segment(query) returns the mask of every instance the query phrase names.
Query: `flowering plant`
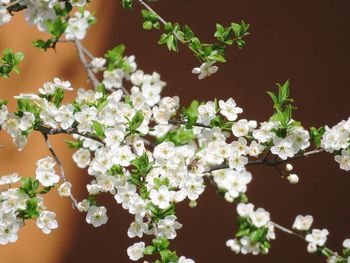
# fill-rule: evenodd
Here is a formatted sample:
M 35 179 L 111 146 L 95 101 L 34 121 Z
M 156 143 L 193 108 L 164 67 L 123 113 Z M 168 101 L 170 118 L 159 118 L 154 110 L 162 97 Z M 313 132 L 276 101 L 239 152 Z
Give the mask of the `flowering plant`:
M 136 242 L 127 249 L 127 255 L 134 262 L 149 256 L 159 257 L 155 262 L 172 262 L 189 263 L 194 261 L 173 251 L 170 246 L 170 241 L 175 238 L 182 225 L 176 215 L 176 204 L 186 201 L 194 209 L 207 184 L 211 184 L 226 201 L 236 205 L 238 231 L 225 245 L 235 253 L 259 255 L 268 253 L 276 236 L 276 229 L 307 241 L 307 251 L 325 256 L 328 262 L 350 263 L 350 239 L 343 242 L 344 250 L 338 253 L 326 247 L 328 229 L 312 229 L 313 219 L 311 215 L 297 215 L 291 230 L 273 221 L 269 212 L 250 203 L 246 194 L 248 185 L 253 178 L 249 166 L 262 165 L 272 167 L 284 178 L 295 185 L 300 179 L 293 171 L 291 161 L 325 152 L 333 155 L 341 170 L 350 171 L 350 119 L 341 121 L 336 126 L 305 129 L 300 121 L 293 119 L 294 106 L 290 94 L 289 82 L 277 85 L 277 92 L 267 92 L 273 101 L 274 113 L 267 121 L 258 124 L 255 120 L 243 119 L 239 116 L 243 111 L 233 98 L 203 102 L 194 101 L 188 106 L 180 106 L 180 99 L 176 96 L 162 98 L 161 93 L 166 85 L 158 73 L 147 74 L 137 67 L 134 56 L 125 56 L 125 45 L 119 45 L 105 53 L 104 57 L 95 57 L 81 42 L 88 30 L 96 21 L 93 13 L 88 10 L 88 0 L 0 0 L 0 25 L 10 22 L 12 14 L 25 9 L 27 20 L 49 34 L 49 39 L 33 41 L 34 46 L 45 51 L 63 42 L 74 44 L 79 58 L 85 69 L 92 89 L 78 89 L 76 98 L 70 103 L 63 103 L 65 93 L 74 91 L 70 82 L 57 78 L 43 84 L 36 94 L 23 93 L 14 97 L 17 101 L 17 112 L 9 112 L 5 100 L 0 100 L 0 127 L 12 137 L 15 145 L 21 150 L 25 147 L 28 137 L 34 132 L 41 133 L 52 156 L 37 160 L 35 177 L 22 178 L 16 174 L 1 176 L 0 184 L 0 243 L 5 245 L 17 240 L 19 231 L 27 220 L 36 220 L 36 224 L 46 235 L 58 227 L 54 212 L 48 211 L 44 203 L 44 196 L 55 189 L 61 197 L 69 197 L 73 207 L 82 213 L 86 213 L 86 222 L 94 227 L 100 227 L 108 222 L 107 210 L 98 199 L 98 194 L 111 193 L 117 202 L 134 217 L 126 234 L 131 238 L 153 237 L 151 243 Z M 179 43 L 187 46 L 202 64 L 191 71 L 201 80 L 218 72 L 218 64 L 226 61 L 225 48 L 232 45 L 243 48 L 249 27 L 247 23 L 232 23 L 227 27 L 217 23 L 214 37 L 218 40 L 214 43 L 203 43 L 189 27 L 166 21 L 142 0 L 121 0 L 123 7 L 131 10 L 137 2 L 144 8 L 141 12 L 144 22 L 142 27 L 146 30 L 163 30 L 158 44 L 165 44 L 170 51 L 177 51 Z M 82 200 L 77 200 L 73 195 L 71 182 L 65 175 L 62 163 L 50 143 L 49 136 L 63 134 L 71 134 L 74 140 L 67 141 L 68 146 L 77 150 L 72 157 L 78 167 L 87 170 L 92 179 L 87 186 L 88 195 Z M 6 49 L 1 60 L 0 77 L 9 77 L 12 70 L 17 71 L 24 54 Z

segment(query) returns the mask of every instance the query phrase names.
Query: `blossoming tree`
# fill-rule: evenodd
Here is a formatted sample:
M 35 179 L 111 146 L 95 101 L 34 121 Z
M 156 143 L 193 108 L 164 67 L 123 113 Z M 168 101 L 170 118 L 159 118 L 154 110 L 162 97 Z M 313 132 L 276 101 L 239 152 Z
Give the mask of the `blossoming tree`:
M 131 238 L 154 237 L 150 243 L 136 242 L 126 250 L 131 261 L 146 260 L 157 257 L 156 262 L 190 263 L 195 261 L 179 255 L 171 249 L 170 241 L 175 238 L 182 226 L 176 215 L 176 204 L 187 201 L 193 209 L 209 183 L 225 200 L 236 205 L 238 214 L 238 231 L 225 245 L 235 253 L 259 255 L 268 253 L 278 230 L 305 240 L 308 252 L 324 256 L 329 263 L 350 263 L 350 239 L 344 240 L 342 251 L 333 251 L 326 246 L 328 230 L 312 228 L 314 218 L 310 215 L 297 215 L 291 228 L 283 226 L 273 220 L 269 212 L 250 203 L 246 194 L 247 188 L 252 179 L 249 167 L 259 165 L 272 167 L 292 184 L 298 183 L 299 177 L 293 171 L 292 161 L 326 152 L 333 155 L 341 170 L 350 171 L 350 119 L 341 121 L 336 126 L 305 129 L 301 122 L 293 119 L 293 101 L 290 97 L 288 81 L 278 86 L 276 92 L 268 92 L 274 106 L 274 114 L 264 122 L 239 118 L 243 111 L 233 98 L 203 102 L 194 101 L 188 106 L 181 106 L 179 97 L 162 97 L 161 93 L 166 84 L 157 73 L 147 74 L 137 67 L 134 56 L 125 55 L 125 47 L 121 44 L 107 51 L 103 57 L 95 57 L 81 42 L 90 27 L 96 20 L 86 0 L 0 0 L 0 26 L 10 22 L 12 15 L 25 9 L 25 18 L 39 30 L 49 33 L 50 37 L 32 42 L 36 47 L 43 50 L 54 49 L 63 42 L 74 45 L 91 85 L 90 89 L 79 89 L 74 101 L 64 105 L 63 100 L 66 92 L 74 92 L 69 81 L 56 78 L 43 84 L 36 94 L 23 93 L 13 97 L 17 100 L 17 112 L 9 112 L 5 100 L 0 100 L 0 127 L 12 137 L 15 145 L 21 150 L 25 147 L 28 138 L 33 132 L 41 133 L 51 154 L 37 161 L 35 177 L 20 177 L 17 173 L 0 177 L 0 245 L 16 242 L 20 230 L 27 220 L 35 220 L 38 227 L 46 234 L 57 228 L 56 214 L 45 207 L 44 200 L 46 193 L 56 191 L 60 196 L 69 198 L 73 208 L 82 213 L 86 213 L 86 222 L 96 228 L 108 223 L 107 210 L 97 198 L 99 194 L 110 193 L 121 206 L 134 216 L 126 235 Z M 201 64 L 191 71 L 201 80 L 218 72 L 218 64 L 226 62 L 225 47 L 233 45 L 243 49 L 249 28 L 247 23 L 232 23 L 227 26 L 216 24 L 215 43 L 203 43 L 188 26 L 165 21 L 150 5 L 155 0 L 121 0 L 124 9 L 141 9 L 144 30 L 162 30 L 159 44 L 164 44 L 171 51 L 178 51 L 178 44 L 187 46 Z M 62 164 L 48 138 L 58 134 L 71 134 L 73 139 L 66 143 L 77 151 L 71 156 L 78 167 L 87 170 L 92 179 L 87 186 L 88 194 L 84 200 L 77 200 L 71 192 L 72 185 L 65 175 Z M 20 63 L 25 56 L 20 52 L 14 53 L 9 47 L 3 53 L 0 63 L 0 77 L 9 78 L 12 71 L 18 72 Z

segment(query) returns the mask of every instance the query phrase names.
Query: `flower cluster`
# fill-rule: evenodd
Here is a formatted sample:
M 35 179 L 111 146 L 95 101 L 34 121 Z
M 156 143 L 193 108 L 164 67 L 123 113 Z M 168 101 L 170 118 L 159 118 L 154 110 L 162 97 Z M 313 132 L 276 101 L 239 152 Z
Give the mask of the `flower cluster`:
M 341 169 L 346 171 L 350 171 L 350 117 L 347 121 L 344 120 L 339 123 L 331 128 L 327 126 L 325 128 L 324 134 L 321 141 L 321 147 L 327 151 L 331 153 L 335 153 L 335 161 L 339 163 Z
M 270 246 L 269 240 L 275 239 L 274 225 L 270 219 L 270 213 L 263 209 L 264 208 L 259 208 L 254 211 L 254 205 L 250 203 L 239 203 L 237 207 L 237 211 L 239 216 L 238 222 L 239 230 L 236 235 L 236 239 L 231 239 L 226 242 L 226 244 L 232 251 L 236 253 L 249 254 L 257 255 L 261 253 L 264 254 L 268 253 Z
M 86 222 L 94 227 L 101 227 L 108 222 L 107 208 L 98 201 L 98 194 L 108 193 L 134 217 L 127 231 L 128 238 L 142 238 L 146 235 L 153 238 L 148 246 L 143 242 L 136 242 L 126 250 L 131 261 L 137 261 L 148 255 L 152 256 L 159 255 L 162 262 L 195 263 L 192 259 L 177 255 L 175 251 L 170 250 L 170 240 L 175 239 L 182 226 L 176 214 L 176 204 L 187 201 L 190 207 L 195 208 L 209 181 L 227 201 L 237 204 L 238 220 L 238 231 L 233 239 L 228 240 L 226 244 L 234 253 L 259 255 L 269 253 L 270 241 L 275 239 L 275 228 L 301 237 L 308 242 L 308 251 L 312 253 L 317 251 L 327 256 L 328 262 L 339 263 L 350 262 L 350 240 L 344 240 L 344 251 L 342 257 L 325 247 L 328 230 L 311 229 L 314 217 L 298 215 L 293 225 L 294 232 L 271 221 L 269 212 L 262 208 L 255 209 L 253 204 L 248 203 L 247 191 L 248 185 L 254 178 L 248 166 L 258 164 L 272 166 L 293 185 L 300 180 L 288 162 L 293 159 L 310 155 L 312 151 L 306 152 L 310 146 L 315 153 L 326 151 L 333 154 L 341 169 L 350 171 L 350 119 L 341 122 L 332 128 L 311 128 L 310 132 L 291 116 L 295 108 L 289 96 L 289 82 L 278 86 L 278 93 L 268 92 L 274 104 L 275 113 L 265 122 L 240 118 L 243 111 L 233 98 L 203 102 L 193 101 L 190 106 L 181 108 L 178 96 L 162 97 L 161 93 L 166 85 L 158 73 L 148 74 L 138 68 L 134 56 L 124 56 L 124 45 L 117 46 L 101 57 L 95 57 L 79 42 L 86 36 L 88 28 L 96 21 L 92 13 L 84 9 L 89 1 L 83 0 L 23 0 L 16 2 L 26 8 L 26 19 L 51 35 L 51 39 L 34 41 L 34 45 L 45 50 L 62 41 L 74 42 L 94 90 L 78 89 L 76 98 L 70 103 L 62 103 L 66 92 L 73 90 L 70 82 L 56 78 L 40 87 L 37 94 L 21 94 L 15 97 L 18 106 L 16 112 L 10 113 L 4 101 L 0 100 L 0 128 L 8 133 L 19 150 L 23 149 L 31 133 L 36 131 L 42 134 L 53 156 L 38 160 L 34 178 L 21 178 L 16 174 L 0 177 L 0 186 L 7 185 L 7 189 L 0 191 L 0 245 L 17 241 L 17 233 L 27 219 L 35 219 L 38 227 L 47 234 L 58 227 L 54 213 L 46 210 L 42 197 L 56 186 L 59 195 L 70 199 L 79 212 L 86 213 Z M 165 44 L 172 50 L 177 50 L 177 40 L 187 44 L 204 64 L 192 71 L 201 79 L 217 72 L 216 62 L 225 62 L 223 52 L 225 45 L 237 43 L 240 48 L 244 45 L 243 36 L 247 34 L 248 25 L 232 23 L 227 29 L 218 23 L 215 35 L 219 44 L 202 44 L 187 26 L 182 31 L 180 26 L 165 22 L 166 33 L 162 35 L 160 43 Z M 86 185 L 87 195 L 85 199 L 78 201 L 72 195 L 72 185 L 64 174 L 62 165 L 48 141 L 48 136 L 61 133 L 71 134 L 75 140 L 66 142 L 75 151 L 72 157 L 78 167 L 87 170 L 92 180 Z M 11 20 L 12 1 L 0 0 L 0 26 Z M 153 12 L 143 10 L 144 29 L 160 28 L 159 17 Z M 124 7 L 132 7 L 132 0 L 122 0 Z M 288 176 L 278 167 L 283 163 Z M 56 164 L 60 169 L 60 176 L 55 171 Z M 17 60 L 8 55 L 17 65 L 21 56 Z M 75 13 L 71 14 L 73 7 L 78 7 Z M 19 181 L 21 186 L 13 188 Z M 57 186 L 61 178 L 64 182 Z
M 22 178 L 15 174 L 8 175 L 0 177 L 0 244 L 4 245 L 8 243 L 17 242 L 19 229 L 24 226 L 25 220 L 32 219 L 36 219 L 36 224 L 45 234 L 49 234 L 52 229 L 56 229 L 58 225 L 55 219 L 55 213 L 46 210 L 44 203 L 43 195 L 49 191 L 54 184 L 58 182 L 59 176 L 57 179 L 53 169 L 54 163 L 50 157 L 47 157 L 37 162 L 37 166 L 36 175 L 39 180 L 35 180 L 31 178 Z M 21 187 L 11 187 L 17 184 L 21 180 Z M 8 186 L 6 190 L 2 189 L 4 186 Z M 40 188 L 39 179 L 43 186 Z

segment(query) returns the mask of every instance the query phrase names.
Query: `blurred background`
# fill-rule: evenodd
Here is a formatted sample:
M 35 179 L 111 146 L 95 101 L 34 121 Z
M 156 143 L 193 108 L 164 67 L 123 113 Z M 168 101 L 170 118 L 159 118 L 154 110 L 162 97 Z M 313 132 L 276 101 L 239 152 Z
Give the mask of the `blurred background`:
M 280 83 L 290 79 L 292 96 L 298 109 L 295 114 L 295 119 L 302 121 L 305 127 L 335 124 L 349 116 L 350 88 L 350 55 L 349 14 L 350 2 L 346 0 L 320 0 L 270 1 L 252 0 L 241 1 L 231 0 L 163 0 L 151 5 L 167 20 L 187 24 L 205 41 L 212 41 L 216 22 L 226 25 L 233 21 L 243 20 L 252 25 L 246 47 L 240 51 L 234 48 L 227 49 L 228 63 L 220 66 L 219 73 L 200 82 L 190 70 L 199 64 L 186 47 L 181 46 L 179 54 L 168 52 L 165 46 L 157 45 L 161 31 L 147 32 L 142 30 L 142 21 L 139 14 L 140 6 L 136 5 L 134 12 L 123 11 L 118 0 L 94 1 L 90 9 L 95 10 L 99 23 L 90 29 L 84 44 L 95 56 L 102 56 L 106 50 L 120 43 L 127 44 L 127 53 L 136 55 L 138 66 L 149 74 L 157 70 L 168 84 L 163 94 L 180 96 L 183 105 L 189 104 L 193 99 L 204 100 L 234 98 L 244 110 L 243 118 L 266 121 L 273 111 L 271 101 L 266 94 L 266 90 L 275 90 L 275 83 Z M 350 221 L 349 196 L 350 174 L 339 170 L 331 155 L 323 154 L 294 162 L 295 171 L 301 178 L 299 185 L 291 185 L 279 177 L 274 169 L 267 167 L 255 167 L 251 169 L 254 179 L 250 185 L 247 193 L 251 202 L 270 211 L 274 221 L 290 228 L 297 214 L 312 214 L 315 219 L 314 227 L 327 228 L 330 232 L 328 246 L 339 251 L 344 238 L 350 238 Z M 125 249 L 135 241 L 127 238 L 127 230 L 132 219 L 110 195 L 102 198 L 108 209 L 109 223 L 97 229 L 85 223 L 85 216 L 72 209 L 69 199 L 60 198 L 54 190 L 46 200 L 47 208 L 57 213 L 59 228 L 48 235 L 43 234 L 31 221 L 20 231 L 17 243 L 0 247 L 0 262 L 12 263 L 129 262 Z M 269 254 L 265 256 L 237 256 L 225 246 L 226 240 L 232 238 L 235 232 L 236 209 L 216 194 L 210 184 L 199 200 L 197 208 L 191 210 L 185 202 L 178 207 L 178 217 L 183 226 L 172 246 L 181 255 L 185 255 L 201 263 L 256 262 L 307 262 L 311 263 L 325 262 L 324 258 L 306 253 L 306 243 L 279 231 Z M 10 99 L 16 94 L 24 92 L 34 92 L 45 82 L 56 76 L 71 81 L 76 90 L 81 87 L 89 88 L 86 75 L 76 55 L 74 46 L 67 44 L 59 44 L 56 51 L 51 50 L 46 53 L 36 49 L 31 45 L 31 41 L 47 36 L 27 24 L 22 14 L 18 13 L 11 24 L 0 27 L 0 50 L 9 47 L 25 53 L 25 59 L 21 66 L 21 75 L 13 75 L 9 80 L 0 79 L 0 97 Z M 0 150 L 0 175 L 16 172 L 23 176 L 33 176 L 37 160 L 49 154 L 43 139 L 37 134 L 31 136 L 28 144 L 22 152 L 18 152 L 5 132 L 0 133 L 0 143 L 7 148 Z M 56 136 L 50 140 L 64 164 L 67 177 L 72 181 L 74 194 L 80 199 L 86 196 L 85 185 L 90 179 L 86 172 L 75 167 L 71 158 L 73 151 L 67 148 L 63 142 L 68 136 Z M 73 92 L 65 100 L 70 101 L 74 96 Z M 12 101 L 10 108 L 15 109 Z

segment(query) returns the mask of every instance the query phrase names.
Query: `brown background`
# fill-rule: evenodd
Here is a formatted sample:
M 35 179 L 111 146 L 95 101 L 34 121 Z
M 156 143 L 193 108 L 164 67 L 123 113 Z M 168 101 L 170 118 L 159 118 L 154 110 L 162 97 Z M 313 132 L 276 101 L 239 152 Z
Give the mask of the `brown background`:
M 102 55 L 106 49 L 121 43 L 127 44 L 127 53 L 136 55 L 139 66 L 147 72 L 159 71 L 167 82 L 166 95 L 179 95 L 184 105 L 195 99 L 204 100 L 233 97 L 245 111 L 243 117 L 260 121 L 266 120 L 272 112 L 271 102 L 264 92 L 274 89 L 276 83 L 291 79 L 292 95 L 299 109 L 294 116 L 307 127 L 328 124 L 332 125 L 349 116 L 350 57 L 349 14 L 350 3 L 346 0 L 322 0 L 274 1 L 248 0 L 244 1 L 224 0 L 163 0 L 153 5 L 166 20 L 189 24 L 200 38 L 211 42 L 216 22 L 226 24 L 243 19 L 252 25 L 246 47 L 240 51 L 232 48 L 228 50 L 229 63 L 221 66 L 219 72 L 212 77 L 199 82 L 190 72 L 192 67 L 197 66 L 197 61 L 184 46 L 177 55 L 156 44 L 161 32 L 146 32 L 142 30 L 138 5 L 135 12 L 124 12 L 119 5 L 119 1 L 105 0 L 93 2 L 100 23 L 90 29 L 89 36 L 83 43 L 95 54 Z M 280 179 L 273 169 L 264 167 L 251 169 L 255 178 L 249 187 L 248 194 L 252 202 L 271 211 L 273 220 L 290 227 L 296 215 L 309 213 L 315 216 L 315 227 L 325 227 L 330 230 L 329 247 L 339 249 L 343 240 L 350 235 L 350 223 L 349 194 L 350 174 L 339 170 L 331 156 L 325 155 L 295 162 L 295 172 L 301 176 L 300 184 L 293 186 Z M 0 262 L 12 263 L 33 262 L 45 263 L 96 262 L 127 262 L 126 249 L 134 241 L 127 238 L 126 231 L 132 219 L 110 196 L 105 198 L 109 211 L 109 223 L 98 230 L 86 224 L 84 216 L 72 210 L 68 200 L 57 197 L 56 193 L 51 193 L 46 203 L 49 209 L 57 212 L 60 228 L 47 237 L 31 222 L 22 229 L 17 243 L 0 247 Z M 178 207 L 179 220 L 184 226 L 172 246 L 181 254 L 194 258 L 198 262 L 287 262 L 325 262 L 323 258 L 306 254 L 306 243 L 278 231 L 278 240 L 273 242 L 270 254 L 266 256 L 236 256 L 225 247 L 225 241 L 233 236 L 235 229 L 235 208 L 219 197 L 209 185 L 195 209 L 189 209 L 185 203 Z M 86 76 L 76 57 L 74 48 L 65 44 L 59 46 L 56 54 L 52 51 L 44 53 L 33 48 L 29 42 L 43 36 L 24 22 L 23 16 L 19 13 L 13 23 L 0 28 L 0 50 L 8 46 L 24 51 L 26 56 L 21 75 L 0 82 L 0 96 L 5 99 L 21 92 L 35 91 L 44 82 L 58 76 L 70 80 L 76 88 L 89 86 L 86 82 Z M 33 176 L 36 160 L 49 154 L 40 135 L 34 135 L 23 152 L 18 153 L 6 134 L 1 133 L 0 140 L 6 149 L 0 151 L 0 175 L 16 171 L 25 176 Z M 52 139 L 64 163 L 67 175 L 74 184 L 74 193 L 81 199 L 87 194 L 84 185 L 90 178 L 87 174 L 74 168 L 71 158 L 72 151 L 62 145 L 63 135 Z

